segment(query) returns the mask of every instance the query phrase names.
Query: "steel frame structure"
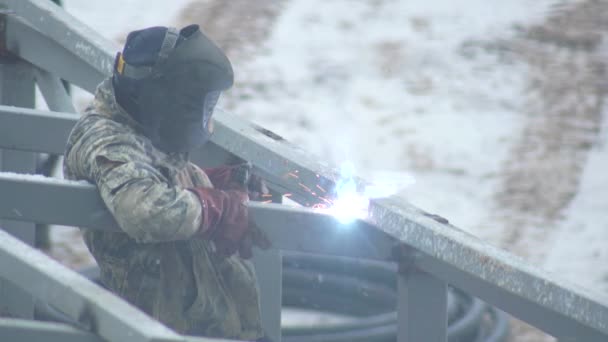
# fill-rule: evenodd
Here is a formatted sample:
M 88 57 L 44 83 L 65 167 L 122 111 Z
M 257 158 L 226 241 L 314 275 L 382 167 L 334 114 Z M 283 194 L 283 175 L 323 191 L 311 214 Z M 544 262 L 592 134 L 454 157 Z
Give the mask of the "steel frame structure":
M 0 337 L 20 338 L 45 336 L 46 340 L 79 341 L 214 341 L 218 340 L 178 335 L 113 295 L 50 259 L 26 244 L 33 241 L 33 223 L 60 224 L 95 229 L 119 229 L 105 207 L 94 186 L 85 183 L 22 175 L 34 171 L 33 153 L 62 154 L 67 135 L 78 117 L 61 81 L 66 80 L 90 92 L 111 72 L 113 53 L 119 49 L 48 0 L 0 0 L 0 150 L 0 171 L 0 186 L 0 223 L 6 232 L 0 230 L 0 313 L 9 313 L 11 318 L 0 318 Z M 278 203 L 282 194 L 288 192 L 302 207 L 251 203 L 251 214 L 272 239 L 274 248 L 268 252 L 256 252 L 255 263 L 261 282 L 264 327 L 275 340 L 280 341 L 281 249 L 389 261 L 399 263 L 398 341 L 447 341 L 447 285 L 455 286 L 565 341 L 608 341 L 608 298 L 567 283 L 537 268 L 458 229 L 439 216 L 426 213 L 397 198 L 378 199 L 370 204 L 369 217 L 346 226 L 330 215 L 307 207 L 319 200 L 310 190 L 320 183 L 331 188 L 338 176 L 336 169 L 317 160 L 275 134 L 220 110 L 212 143 L 195 155 L 194 159 L 204 166 L 217 164 L 235 156 L 252 162 L 257 173 L 267 180 Z M 45 301 L 83 325 L 76 327 L 31 320 L 36 301 Z M 33 110 L 34 82 L 40 88 L 50 111 Z M 357 178 L 360 187 L 366 182 Z M 286 177 L 295 172 L 299 177 Z

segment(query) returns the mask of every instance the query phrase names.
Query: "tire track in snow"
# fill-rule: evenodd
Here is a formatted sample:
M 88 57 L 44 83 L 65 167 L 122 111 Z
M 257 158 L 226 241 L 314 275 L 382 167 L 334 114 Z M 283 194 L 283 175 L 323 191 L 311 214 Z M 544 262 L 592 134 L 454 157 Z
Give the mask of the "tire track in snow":
M 540 25 L 522 30 L 522 37 L 507 43 L 509 49 L 529 64 L 530 80 L 527 92 L 527 122 L 503 167 L 501 185 L 495 196 L 496 210 L 493 221 L 503 227 L 501 246 L 535 263 L 543 261 L 558 231 L 556 225 L 562 218 L 562 214 L 578 191 L 581 174 L 591 148 L 598 138 L 601 128 L 605 91 L 606 66 L 601 55 L 602 38 L 607 28 L 608 2 L 590 0 L 572 4 L 563 3 Z M 526 342 L 555 341 L 555 339 L 522 322 L 515 320 L 512 326 L 512 340 Z
M 233 0 L 229 1 L 221 0 L 194 0 L 181 11 L 178 21 L 183 25 L 196 23 L 222 48 L 235 64 L 240 64 L 246 58 L 258 52 L 274 27 L 274 22 L 279 14 L 286 0 Z
M 598 52 L 603 37 L 598 29 L 608 29 L 608 22 L 602 20 L 608 13 L 608 2 L 587 1 L 568 7 L 561 7 L 541 25 L 522 30 L 523 37 L 508 43 L 510 50 L 529 64 L 530 81 L 526 96 L 527 123 L 503 167 L 501 185 L 495 196 L 498 215 L 497 221 L 505 227 L 501 246 L 521 255 L 535 260 L 542 260 L 546 242 L 550 243 L 551 229 L 561 218 L 561 214 L 578 190 L 579 179 L 590 149 L 598 137 L 601 125 L 605 88 L 605 65 Z

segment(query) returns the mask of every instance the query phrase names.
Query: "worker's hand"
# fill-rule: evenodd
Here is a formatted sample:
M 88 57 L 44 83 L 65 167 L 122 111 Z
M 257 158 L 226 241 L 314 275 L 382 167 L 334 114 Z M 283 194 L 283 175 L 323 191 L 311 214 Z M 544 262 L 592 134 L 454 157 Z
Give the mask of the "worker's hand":
M 207 168 L 203 170 L 207 175 L 215 188 L 226 190 L 246 190 L 248 185 L 252 166 L 248 162 L 231 165 L 226 165 L 213 168 Z
M 265 250 L 269 249 L 272 245 L 269 239 L 265 233 L 252 221 L 250 220 L 249 229 L 241 241 L 239 247 L 239 255 L 241 258 L 248 259 L 253 256 L 252 250 L 254 246 L 259 248 Z
M 260 177 L 254 174 L 251 174 L 249 179 L 248 186 L 248 192 L 250 200 L 256 201 L 260 201 L 264 199 L 269 194 L 269 190 L 267 186 L 265 181 Z
M 240 164 L 222 166 L 215 168 L 204 169 L 215 188 L 226 190 L 239 190 L 248 191 L 249 199 L 255 201 L 259 200 L 269 193 L 269 191 L 264 180 L 260 177 L 252 173 L 252 166 L 250 162 L 238 163 Z
M 229 190 L 225 191 L 211 188 L 204 188 L 200 187 L 188 189 L 198 196 L 201 203 L 202 213 L 202 218 L 198 236 L 214 241 L 217 251 L 224 256 L 230 256 L 238 251 L 242 240 L 247 234 L 250 228 L 250 224 L 247 205 L 248 197 L 246 191 Z

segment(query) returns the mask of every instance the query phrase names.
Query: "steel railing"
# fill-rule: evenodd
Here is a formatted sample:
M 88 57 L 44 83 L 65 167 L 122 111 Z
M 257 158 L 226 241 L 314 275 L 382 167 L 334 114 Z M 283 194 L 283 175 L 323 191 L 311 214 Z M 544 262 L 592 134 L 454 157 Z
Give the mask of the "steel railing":
M 306 207 L 319 201 L 309 190 L 320 184 L 330 190 L 338 176 L 336 169 L 320 162 L 275 134 L 223 111 L 218 111 L 213 142 L 193 156 L 201 166 L 218 164 L 234 156 L 251 161 L 256 172 L 268 182 L 277 202 L 286 191 L 304 207 L 290 207 L 273 204 L 251 203 L 251 210 L 257 222 L 271 237 L 275 249 L 255 255 L 256 272 L 260 273 L 264 327 L 274 339 L 280 340 L 281 284 L 281 250 L 344 256 L 396 262 L 398 266 L 398 341 L 446 341 L 448 284 L 473 295 L 565 341 L 608 341 L 608 300 L 600 295 L 564 282 L 541 270 L 456 228 L 440 217 L 426 213 L 397 198 L 372 201 L 368 219 L 357 221 L 347 228 L 331 216 Z M 68 134 L 78 117 L 60 80 L 66 80 L 90 92 L 111 72 L 113 55 L 117 48 L 48 0 L 0 0 L 0 55 L 0 103 L 0 170 L 18 173 L 0 173 L 0 217 L 4 228 L 26 241 L 32 241 L 25 233 L 34 229 L 29 222 L 79 226 L 92 229 L 118 229 L 93 186 L 85 183 L 22 175 L 33 171 L 33 153 L 61 154 Z M 96 340 L 98 336 L 111 341 L 123 341 L 125 336 L 138 341 L 173 341 L 197 338 L 180 336 L 140 313 L 117 298 L 50 260 L 5 232 L 0 232 L 0 309 L 25 318 L 32 312 L 36 300 L 45 300 L 88 328 L 88 333 L 72 328 L 10 318 L 0 320 L 0 336 L 14 332 L 33 334 L 54 334 L 77 341 Z M 33 82 L 38 85 L 51 111 L 33 110 Z M 285 177 L 294 171 L 299 177 Z M 363 186 L 365 181 L 357 178 L 358 185 Z

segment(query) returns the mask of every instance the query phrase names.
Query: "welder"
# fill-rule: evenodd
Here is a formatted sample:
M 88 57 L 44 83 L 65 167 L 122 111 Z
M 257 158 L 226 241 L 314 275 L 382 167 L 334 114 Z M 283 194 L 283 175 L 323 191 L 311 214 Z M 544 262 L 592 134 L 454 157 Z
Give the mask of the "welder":
M 269 248 L 269 241 L 248 217 L 247 203 L 250 194 L 267 191 L 259 178 L 250 177 L 251 165 L 246 163 L 204 170 L 189 161 L 188 154 L 207 142 L 213 133 L 213 112 L 221 93 L 233 85 L 233 70 L 228 58 L 195 24 L 179 29 L 163 27 L 152 27 L 131 32 L 121 52 L 117 54 L 112 75 L 98 86 L 94 99 L 71 132 L 65 152 L 64 173 L 68 179 L 91 181 L 97 186 L 102 199 L 120 228 L 120 232 L 84 230 L 85 243 L 100 267 L 102 285 L 178 332 L 193 335 L 249 340 L 267 341 L 261 326 L 258 287 L 250 259 L 252 246 Z

